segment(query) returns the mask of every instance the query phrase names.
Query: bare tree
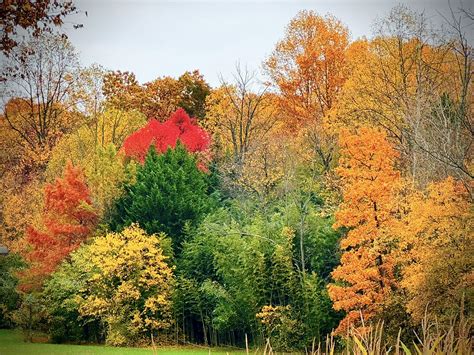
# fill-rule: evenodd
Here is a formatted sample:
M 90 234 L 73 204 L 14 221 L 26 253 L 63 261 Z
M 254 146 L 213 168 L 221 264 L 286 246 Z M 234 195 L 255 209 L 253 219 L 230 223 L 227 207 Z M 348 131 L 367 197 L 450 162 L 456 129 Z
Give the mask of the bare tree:
M 268 85 L 253 91 L 256 83 L 255 73 L 249 72 L 247 68 L 243 69 L 237 64 L 236 71 L 233 76 L 233 83 L 229 84 L 221 76 L 221 84 L 226 96 L 230 103 L 230 110 L 227 111 L 227 117 L 221 117 L 220 124 L 230 134 L 234 163 L 241 168 L 245 161 L 246 156 L 256 143 L 260 139 L 273 127 L 276 122 L 276 112 L 272 104 L 271 98 L 267 91 Z
M 432 105 L 420 125 L 420 132 L 411 136 L 415 147 L 423 154 L 430 163 L 431 177 L 442 178 L 449 176 L 453 176 L 466 182 L 466 186 L 470 186 L 474 177 L 474 173 L 471 169 L 473 154 L 474 128 L 472 117 L 472 100 L 473 50 L 465 30 L 472 26 L 473 22 L 466 10 L 461 9 L 456 13 L 450 6 L 450 17 L 443 16 L 448 28 L 447 35 L 444 45 L 448 48 L 450 56 L 448 64 L 455 67 L 457 75 L 456 81 L 457 87 L 450 93 L 438 92 L 437 100 Z
M 70 43 L 64 38 L 51 35 L 44 35 L 14 48 L 7 59 L 2 74 L 6 89 L 2 94 L 4 110 L 4 118 L 12 130 L 16 132 L 19 138 L 32 149 L 52 147 L 60 135 L 71 128 L 71 118 L 64 115 L 75 103 L 70 101 L 72 91 L 76 83 L 76 76 L 79 65 L 76 52 Z

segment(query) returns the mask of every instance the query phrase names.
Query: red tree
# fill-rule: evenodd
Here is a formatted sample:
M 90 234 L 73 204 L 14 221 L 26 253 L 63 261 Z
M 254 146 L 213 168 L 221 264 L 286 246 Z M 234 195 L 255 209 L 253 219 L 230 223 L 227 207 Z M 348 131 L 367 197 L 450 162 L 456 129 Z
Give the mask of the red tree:
M 168 120 L 162 123 L 155 119 L 150 119 L 147 125 L 128 136 L 125 140 L 122 148 L 126 156 L 134 158 L 143 163 L 149 148 L 153 144 L 159 153 L 165 152 L 169 147 L 174 148 L 178 140 L 185 146 L 188 151 L 194 153 L 207 151 L 210 145 L 210 136 L 206 131 L 197 125 L 195 119 L 189 117 L 183 109 L 179 109 L 172 114 Z
M 80 169 L 68 163 L 63 178 L 58 178 L 55 183 L 46 185 L 45 190 L 45 204 L 42 216 L 43 230 L 39 230 L 29 225 L 27 231 L 27 240 L 31 247 L 26 256 L 31 266 L 22 276 L 22 286 L 23 290 L 39 287 L 46 276 L 53 272 L 62 260 L 66 257 L 84 241 L 95 227 L 98 217 L 93 208 L 89 190 L 85 182 L 84 177 Z

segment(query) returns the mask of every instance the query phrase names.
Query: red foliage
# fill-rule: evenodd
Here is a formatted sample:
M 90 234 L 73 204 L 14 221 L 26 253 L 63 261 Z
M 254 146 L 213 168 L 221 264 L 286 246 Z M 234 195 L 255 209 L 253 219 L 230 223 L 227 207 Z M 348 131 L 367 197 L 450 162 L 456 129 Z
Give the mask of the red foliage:
M 22 276 L 22 288 L 26 290 L 39 287 L 46 276 L 53 272 L 62 260 L 66 257 L 84 241 L 95 227 L 98 217 L 93 208 L 89 190 L 85 182 L 84 177 L 80 169 L 69 164 L 65 170 L 64 177 L 56 180 L 55 184 L 50 184 L 45 187 L 45 205 L 42 217 L 44 231 L 40 231 L 31 226 L 27 229 L 27 240 L 31 247 L 25 258 L 31 263 L 30 267 Z
M 125 155 L 134 158 L 143 163 L 149 148 L 153 143 L 158 153 L 164 153 L 169 147 L 174 148 L 178 140 L 185 146 L 188 151 L 194 153 L 207 151 L 210 145 L 210 136 L 206 131 L 197 125 L 195 119 L 190 118 L 183 109 L 179 109 L 172 114 L 168 120 L 162 123 L 155 119 L 150 119 L 147 125 L 133 133 L 124 140 L 123 148 Z

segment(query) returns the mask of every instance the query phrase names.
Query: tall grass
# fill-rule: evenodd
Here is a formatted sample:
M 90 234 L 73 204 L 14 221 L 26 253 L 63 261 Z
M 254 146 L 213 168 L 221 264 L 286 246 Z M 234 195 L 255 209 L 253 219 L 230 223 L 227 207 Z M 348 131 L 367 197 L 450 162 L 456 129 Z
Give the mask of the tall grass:
M 405 344 L 400 338 L 401 328 L 395 341 L 386 340 L 390 338 L 384 336 L 384 324 L 381 322 L 364 327 L 364 331 L 360 331 L 356 329 L 351 329 L 341 340 L 344 345 L 339 345 L 336 340 L 332 335 L 328 335 L 324 342 L 317 344 L 313 341 L 312 348 L 304 352 L 309 355 L 327 355 L 340 354 L 369 355 L 389 354 L 400 355 L 429 355 L 448 354 L 467 355 L 474 354 L 473 346 L 472 327 L 471 322 L 463 316 L 461 311 L 461 316 L 451 321 L 449 325 L 444 326 L 439 323 L 437 319 L 430 319 L 426 313 L 421 323 L 419 332 L 414 333 L 414 340 L 410 343 Z M 268 339 L 263 354 L 268 355 L 278 354 L 272 347 Z

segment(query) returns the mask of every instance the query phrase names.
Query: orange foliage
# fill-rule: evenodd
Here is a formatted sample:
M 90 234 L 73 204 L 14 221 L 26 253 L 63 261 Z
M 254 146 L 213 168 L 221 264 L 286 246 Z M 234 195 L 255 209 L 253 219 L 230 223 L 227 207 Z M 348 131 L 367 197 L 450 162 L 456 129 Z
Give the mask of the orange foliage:
M 469 310 L 474 303 L 474 297 L 472 289 L 474 282 L 474 262 L 472 258 L 474 254 L 474 215 L 468 192 L 462 183 L 450 177 L 440 182 L 433 183 L 428 186 L 426 194 L 418 192 L 409 196 L 408 212 L 394 232 L 400 239 L 399 261 L 404 267 L 401 285 L 406 291 L 408 300 L 406 307 L 408 311 L 416 321 L 422 321 L 426 310 L 429 314 L 433 314 L 440 318 L 449 318 L 459 315 L 462 299 L 464 299 L 464 309 Z
M 271 79 L 281 92 L 281 107 L 293 121 L 287 122 L 292 126 L 316 119 L 320 122 L 322 118 L 333 105 L 348 75 L 345 54 L 349 41 L 348 29 L 335 17 L 328 15 L 324 17 L 318 15 L 312 11 L 301 11 L 290 23 L 287 28 L 285 38 L 278 43 L 275 50 L 265 63 L 265 68 Z
M 341 264 L 331 273 L 336 283 L 329 285 L 329 294 L 334 303 L 334 309 L 347 311 L 347 315 L 340 324 L 336 332 L 342 332 L 352 325 L 358 326 L 362 317 L 367 320 L 377 315 L 395 284 L 393 272 L 394 261 L 390 253 L 390 245 L 385 233 L 392 223 L 397 188 L 400 186 L 401 180 L 399 173 L 394 167 L 398 155 L 387 140 L 384 132 L 371 128 L 360 128 L 356 134 L 351 134 L 345 131 L 340 134 L 341 155 L 340 166 L 337 170 L 342 180 L 343 201 L 336 213 L 335 228 L 344 227 L 350 229 L 346 236 L 341 242 L 341 248 L 344 252 L 341 258 Z
M 81 244 L 91 232 L 97 222 L 97 214 L 93 209 L 89 191 L 80 169 L 68 164 L 63 179 L 57 179 L 54 184 L 50 184 L 45 187 L 45 205 L 42 218 L 42 222 L 44 226 L 44 232 L 31 226 L 27 228 L 27 240 L 32 248 L 26 254 L 26 259 L 31 263 L 30 269 L 22 274 L 22 289 L 26 290 L 39 287 L 46 276 L 53 272 L 60 262 Z

